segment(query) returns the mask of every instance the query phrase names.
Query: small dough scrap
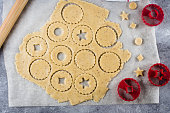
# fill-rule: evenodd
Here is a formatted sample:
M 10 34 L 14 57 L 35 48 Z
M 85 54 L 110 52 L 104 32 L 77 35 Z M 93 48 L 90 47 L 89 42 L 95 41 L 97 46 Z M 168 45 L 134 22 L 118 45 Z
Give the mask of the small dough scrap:
M 129 4 L 129 8 L 133 10 L 137 8 L 137 3 L 136 2 L 132 2 Z
M 122 22 L 124 20 L 128 20 L 128 16 L 129 14 L 124 11 L 122 11 L 121 15 L 120 15 L 122 19 Z
M 143 41 L 143 39 L 139 37 L 135 39 L 135 44 L 138 46 L 142 45 Z
M 136 73 L 136 77 L 143 76 L 143 71 L 145 70 L 142 70 L 138 67 L 136 71 L 133 71 Z
M 137 57 L 138 61 L 142 61 L 144 59 L 143 55 L 139 54 L 141 55 L 137 55 L 139 56 Z
M 135 29 L 137 25 L 137 23 L 136 25 L 133 21 L 130 25 L 130 28 Z

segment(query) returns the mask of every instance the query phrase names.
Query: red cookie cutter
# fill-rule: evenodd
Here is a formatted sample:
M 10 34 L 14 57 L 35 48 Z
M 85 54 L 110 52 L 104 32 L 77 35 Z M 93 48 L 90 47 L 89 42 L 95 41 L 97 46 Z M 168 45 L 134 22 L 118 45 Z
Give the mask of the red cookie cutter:
M 163 86 L 167 84 L 169 82 L 170 78 L 170 72 L 168 68 L 168 67 L 163 64 L 159 63 L 155 64 L 154 65 L 150 67 L 148 74 L 149 81 L 152 82 L 150 83 L 156 86 Z
M 135 79 L 131 78 L 126 78 L 124 79 L 120 82 L 118 86 L 117 91 L 121 99 L 125 100 L 126 101 L 134 101 L 140 94 L 141 89 L 139 84 Z
M 163 22 L 164 17 L 164 13 L 161 7 L 155 4 L 150 4 L 146 6 L 145 6 L 142 12 L 142 19 L 145 24 L 149 26 L 156 26 L 160 24 L 161 24 L 162 20 Z

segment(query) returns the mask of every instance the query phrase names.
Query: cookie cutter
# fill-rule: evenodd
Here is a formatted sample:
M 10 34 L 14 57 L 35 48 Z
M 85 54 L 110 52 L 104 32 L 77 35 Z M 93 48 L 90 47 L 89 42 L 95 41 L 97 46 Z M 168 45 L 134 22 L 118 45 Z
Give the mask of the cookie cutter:
M 158 64 L 153 64 L 155 65 L 151 66 L 148 72 L 148 76 L 150 83 L 156 86 L 163 86 L 167 84 L 169 82 L 170 78 L 170 71 L 166 65 L 160 63 L 156 63 Z
M 150 5 L 146 5 L 143 9 L 142 14 L 142 19 L 145 24 L 149 26 L 156 26 L 162 23 L 162 22 L 164 18 L 164 13 L 161 7 L 155 4 L 148 4 Z
M 126 78 L 122 80 L 119 84 L 117 90 L 118 94 L 122 100 L 123 99 L 125 101 L 133 101 L 139 97 L 141 89 L 139 84 L 135 79 L 131 78 Z

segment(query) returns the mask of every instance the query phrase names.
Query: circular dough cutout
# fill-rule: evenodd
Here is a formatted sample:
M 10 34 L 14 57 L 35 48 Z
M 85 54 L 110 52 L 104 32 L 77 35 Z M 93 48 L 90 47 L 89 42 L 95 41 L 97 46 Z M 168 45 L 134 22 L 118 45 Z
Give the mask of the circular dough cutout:
M 95 52 L 91 52 L 93 51 L 87 49 L 83 49 L 83 50 L 78 51 L 75 57 L 75 62 L 76 66 L 82 70 L 86 70 L 84 71 L 92 69 L 95 65 L 96 61 L 96 57 L 94 53 Z
M 80 25 L 82 26 L 78 26 L 73 30 L 72 34 L 72 38 L 75 43 L 81 46 L 85 46 L 90 44 L 91 43 L 93 38 L 93 34 L 91 28 L 90 27 L 85 25 Z
M 56 90 L 62 92 L 67 91 L 71 88 L 72 84 L 72 77 L 70 73 L 64 70 L 58 70 L 60 71 L 56 71 L 51 77 L 50 82 L 52 87 Z M 60 79 L 64 79 L 64 82 L 62 83 L 60 83 Z
M 38 80 L 42 80 L 46 79 L 49 75 L 51 71 L 51 66 L 46 60 L 42 59 L 36 59 L 38 60 L 34 60 L 31 64 L 29 70 L 30 74 L 34 79 Z
M 115 29 L 110 26 L 105 26 L 100 28 L 99 28 L 96 33 L 96 42 L 100 45 L 98 46 L 105 47 L 109 47 L 113 46 L 116 42 L 118 38 L 117 34 L 115 30 Z
M 62 10 L 61 14 L 64 21 L 69 24 L 75 24 L 79 23 L 82 19 L 84 14 L 82 8 L 78 5 L 74 3 L 69 3 L 65 5 Z
M 70 64 L 72 59 L 72 52 L 70 48 L 64 45 L 61 45 L 54 47 L 51 53 L 51 59 L 56 65 L 61 66 L 66 66 Z M 59 56 L 61 53 L 64 57 L 63 58 L 59 58 Z
M 26 50 L 29 55 L 33 57 L 42 57 L 44 54 L 45 56 L 45 54 L 47 50 L 47 45 L 46 41 L 42 38 L 38 36 L 34 36 L 36 37 L 29 38 L 31 39 L 27 41 L 29 42 L 26 43 Z
M 65 24 L 58 22 L 53 22 L 55 23 L 51 23 L 48 28 L 47 30 L 47 34 L 50 40 L 55 41 L 53 42 L 58 42 L 65 41 L 67 39 L 68 35 L 68 31 L 69 31 L 67 26 Z M 57 29 L 60 30 L 60 34 L 58 35 L 57 36 L 55 32 Z
M 92 93 L 93 93 L 96 88 L 97 84 L 96 80 L 94 76 L 86 73 L 79 75 L 75 80 L 74 85 L 76 89 L 79 93 L 84 95 L 88 95 Z M 86 81 L 88 85 L 86 86 L 85 87 L 82 83 L 85 81 Z
M 116 54 L 112 52 L 106 52 L 102 54 L 99 59 L 99 66 L 101 69 L 103 71 L 107 73 L 114 73 L 119 70 L 121 65 L 121 61 L 120 57 Z
M 132 1 L 129 5 L 129 8 L 133 10 L 137 8 L 137 3 L 133 2 Z
M 135 44 L 138 46 L 142 45 L 143 41 L 143 39 L 141 38 L 136 38 L 135 40 Z

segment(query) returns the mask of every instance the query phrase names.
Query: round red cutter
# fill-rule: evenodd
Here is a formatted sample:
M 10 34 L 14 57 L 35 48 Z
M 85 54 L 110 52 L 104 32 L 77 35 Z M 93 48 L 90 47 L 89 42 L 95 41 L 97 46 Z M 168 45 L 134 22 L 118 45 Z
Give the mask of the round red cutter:
M 164 17 L 164 13 L 161 7 L 155 4 L 148 4 L 150 5 L 146 5 L 143 10 L 142 13 L 142 19 L 145 24 L 149 26 L 157 26 L 158 25 L 163 21 Z
M 124 79 L 120 82 L 118 86 L 117 91 L 121 99 L 125 100 L 126 101 L 134 101 L 140 94 L 141 89 L 139 84 L 135 79 L 131 78 L 126 78 Z
M 158 64 L 153 64 L 155 65 L 151 66 L 148 72 L 148 76 L 149 80 L 151 83 L 152 84 L 156 86 L 163 86 L 167 84 L 169 82 L 170 78 L 170 72 L 168 68 L 168 67 L 163 64 L 159 63 L 156 63 Z

